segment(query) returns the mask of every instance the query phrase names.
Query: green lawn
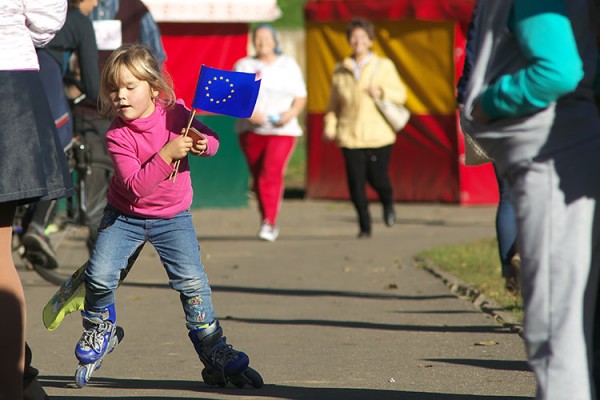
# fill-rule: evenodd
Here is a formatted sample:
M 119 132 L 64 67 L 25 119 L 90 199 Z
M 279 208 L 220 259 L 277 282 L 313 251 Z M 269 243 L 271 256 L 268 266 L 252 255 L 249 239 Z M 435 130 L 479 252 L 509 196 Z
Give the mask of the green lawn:
M 523 313 L 521 296 L 513 296 L 504 289 L 504 280 L 501 275 L 497 243 L 496 239 L 492 238 L 463 244 L 442 246 L 429 249 L 418 254 L 417 259 L 426 260 L 432 263 L 438 268 L 452 275 L 467 285 L 480 292 L 507 311 L 511 311 L 516 322 L 522 322 Z

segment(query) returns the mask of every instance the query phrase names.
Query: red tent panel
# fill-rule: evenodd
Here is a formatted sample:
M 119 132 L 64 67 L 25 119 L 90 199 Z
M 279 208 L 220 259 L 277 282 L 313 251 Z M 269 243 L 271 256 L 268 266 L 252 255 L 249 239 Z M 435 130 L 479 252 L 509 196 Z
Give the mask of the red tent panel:
M 237 60 L 247 55 L 248 31 L 248 24 L 242 23 L 211 24 L 207 23 L 159 23 L 163 45 L 168 56 L 165 66 L 167 71 L 172 77 L 177 96 L 185 100 L 187 105 L 191 105 L 200 69 L 202 64 L 215 68 L 226 69 L 231 69 Z

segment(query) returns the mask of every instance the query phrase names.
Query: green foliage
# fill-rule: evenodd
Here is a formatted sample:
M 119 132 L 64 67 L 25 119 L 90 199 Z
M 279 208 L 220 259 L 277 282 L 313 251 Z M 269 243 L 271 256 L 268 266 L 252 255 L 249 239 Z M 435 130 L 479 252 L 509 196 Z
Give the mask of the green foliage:
M 521 322 L 523 317 L 522 300 L 521 296 L 515 296 L 507 292 L 504 287 L 505 282 L 501 275 L 497 240 L 493 238 L 457 245 L 447 245 L 429 249 L 418 254 L 417 258 L 429 260 L 438 268 L 451 274 L 464 283 L 484 294 L 488 298 L 493 300 L 507 311 L 512 311 L 513 315 L 517 321 Z

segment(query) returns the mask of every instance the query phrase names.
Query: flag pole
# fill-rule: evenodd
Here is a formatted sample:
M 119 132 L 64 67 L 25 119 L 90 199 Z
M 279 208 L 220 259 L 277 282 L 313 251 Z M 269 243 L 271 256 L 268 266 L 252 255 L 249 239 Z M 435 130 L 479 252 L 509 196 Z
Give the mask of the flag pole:
M 194 119 L 196 113 L 196 109 L 194 108 L 193 108 L 184 133 L 183 136 L 187 137 L 189 130 Z M 177 160 L 174 165 L 175 171 L 170 175 L 169 179 L 175 182 L 180 163 L 181 160 Z

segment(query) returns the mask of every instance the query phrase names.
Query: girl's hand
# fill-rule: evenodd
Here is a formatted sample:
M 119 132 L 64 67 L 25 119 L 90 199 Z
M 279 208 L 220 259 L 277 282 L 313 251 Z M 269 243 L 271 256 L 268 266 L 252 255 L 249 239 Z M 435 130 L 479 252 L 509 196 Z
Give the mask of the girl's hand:
M 192 148 L 194 144 L 192 138 L 188 136 L 185 137 L 181 135 L 179 135 L 170 141 L 159 151 L 159 155 L 169 164 L 173 163 L 172 162 L 186 157 L 188 153 Z
M 193 140 L 193 145 L 191 149 L 190 148 L 191 153 L 197 156 L 201 155 L 206 152 L 206 151 L 208 147 L 208 139 L 202 135 L 198 135 L 200 136 L 197 138 L 192 136 Z

